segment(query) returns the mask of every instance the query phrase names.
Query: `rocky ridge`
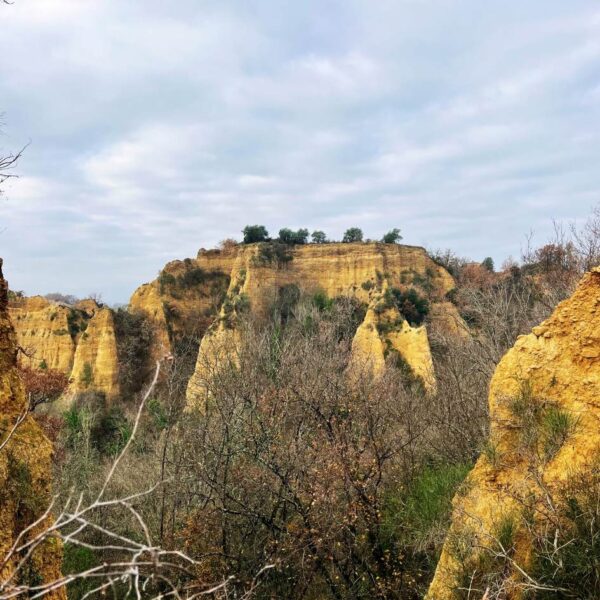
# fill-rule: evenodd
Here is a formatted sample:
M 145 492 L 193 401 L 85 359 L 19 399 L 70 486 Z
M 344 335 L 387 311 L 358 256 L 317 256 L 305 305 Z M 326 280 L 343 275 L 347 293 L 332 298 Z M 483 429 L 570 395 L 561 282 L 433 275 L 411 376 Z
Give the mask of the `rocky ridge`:
M 213 324 L 201 341 L 196 369 L 188 385 L 188 403 L 194 406 L 203 396 L 205 375 L 236 346 L 236 319 L 241 311 L 250 310 L 258 316 L 264 315 L 285 286 L 296 286 L 304 292 L 325 294 L 329 298 L 348 296 L 356 299 L 367 307 L 365 319 L 358 329 L 353 344 L 353 352 L 356 357 L 370 362 L 375 372 L 381 371 L 389 352 L 395 352 L 423 382 L 426 388 L 432 389 L 436 385 L 426 325 L 412 326 L 389 301 L 389 292 L 393 289 L 418 289 L 429 298 L 430 302 L 447 306 L 446 295 L 454 286 L 454 281 L 446 271 L 431 260 L 423 248 L 388 244 L 332 244 L 297 246 L 286 248 L 271 247 L 265 244 L 238 246 L 232 261 L 230 250 L 226 261 L 220 262 L 218 268 L 231 267 L 228 290 L 217 320 Z M 200 254 L 202 260 L 210 260 L 206 254 Z M 220 260 L 219 254 L 212 254 Z

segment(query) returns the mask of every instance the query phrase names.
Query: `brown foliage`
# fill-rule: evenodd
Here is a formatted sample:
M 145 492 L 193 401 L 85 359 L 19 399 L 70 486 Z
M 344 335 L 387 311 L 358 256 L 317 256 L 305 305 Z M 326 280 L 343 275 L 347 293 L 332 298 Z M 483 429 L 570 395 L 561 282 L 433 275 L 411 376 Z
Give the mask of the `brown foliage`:
M 25 366 L 20 366 L 19 369 L 21 378 L 25 386 L 27 396 L 29 400 L 29 409 L 32 411 L 41 404 L 52 402 L 60 397 L 68 385 L 68 377 L 59 371 L 48 369 L 35 369 Z
M 377 380 L 368 371 L 347 374 L 351 336 L 339 339 L 340 323 L 349 317 L 342 306 L 331 318 L 322 318 L 314 308 L 296 310 L 297 319 L 282 328 L 277 324 L 246 323 L 241 344 L 230 364 L 206 365 L 210 374 L 205 383 L 209 394 L 203 414 L 187 426 L 181 461 L 186 478 L 181 493 L 195 501 L 184 536 L 194 556 L 207 558 L 209 580 L 236 572 L 242 591 L 263 563 L 278 565 L 269 587 L 278 597 L 303 598 L 315 593 L 321 597 L 345 598 L 349 597 L 418 598 L 414 578 L 407 561 L 388 542 L 383 521 L 384 497 L 410 479 L 423 455 L 420 440 L 429 426 L 422 397 L 405 389 L 402 374 L 394 368 Z

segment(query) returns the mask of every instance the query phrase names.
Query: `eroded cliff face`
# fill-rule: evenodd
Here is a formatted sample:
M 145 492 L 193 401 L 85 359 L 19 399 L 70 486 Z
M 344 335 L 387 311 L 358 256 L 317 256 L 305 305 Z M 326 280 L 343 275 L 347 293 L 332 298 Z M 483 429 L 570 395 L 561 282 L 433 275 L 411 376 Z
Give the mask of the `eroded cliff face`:
M 8 309 L 15 328 L 17 344 L 20 348 L 19 361 L 30 368 L 58 370 L 69 377 L 70 385 L 62 399 L 55 404 L 56 409 L 68 408 L 75 393 L 86 391 L 93 391 L 105 394 L 109 400 L 119 394 L 118 380 L 119 366 L 112 310 L 100 306 L 92 300 L 85 300 L 73 306 L 62 305 L 39 297 L 22 298 L 12 302 Z
M 11 304 L 9 311 L 15 328 L 17 343 L 23 350 L 18 359 L 31 368 L 47 368 L 57 370 L 68 375 L 72 368 L 75 350 L 75 342 L 70 334 L 69 317 L 72 309 L 51 302 L 39 296 L 23 298 Z
M 119 395 L 119 364 L 114 322 L 112 311 L 107 308 L 98 308 L 88 323 L 77 344 L 70 379 L 69 392 L 75 394 L 92 390 L 104 393 L 109 400 Z
M 559 305 L 552 316 L 526 336 L 522 336 L 500 362 L 492 379 L 489 399 L 491 419 L 490 442 L 454 501 L 453 523 L 427 598 L 431 600 L 446 600 L 465 597 L 470 584 L 482 594 L 497 584 L 495 571 L 501 571 L 504 598 L 521 598 L 535 567 L 538 533 L 547 528 L 550 534 L 549 547 L 559 557 L 562 540 L 553 537 L 560 526 L 560 507 L 563 490 L 574 480 L 598 474 L 600 451 L 600 271 L 596 269 L 584 277 L 572 297 Z M 506 547 L 508 556 L 498 558 L 499 542 Z
M 178 344 L 190 338 L 201 338 L 205 332 L 218 315 L 229 285 L 232 267 L 237 255 L 237 248 L 233 248 L 226 250 L 199 251 L 198 258 L 173 261 L 166 265 L 155 281 L 140 286 L 131 297 L 129 307 L 131 311 L 143 313 L 154 325 L 155 333 L 154 357 L 159 358 L 170 352 L 175 351 Z
M 0 564 L 4 559 L 18 535 L 25 529 L 43 515 L 51 499 L 51 464 L 52 446 L 31 416 L 26 417 L 9 439 L 9 433 L 26 407 L 25 392 L 17 371 L 17 340 L 9 318 L 7 303 L 7 285 L 2 277 L 0 262 Z M 62 555 L 61 545 L 56 538 L 41 544 L 32 555 L 31 563 L 21 576 L 15 578 L 14 583 L 37 585 L 54 581 L 59 578 Z M 20 556 L 15 555 L 0 571 L 0 580 L 5 580 L 14 570 Z M 25 535 L 24 541 L 32 538 L 51 523 L 47 518 Z M 66 595 L 63 589 L 44 596 L 53 599 L 65 599 Z
M 229 252 L 226 263 L 220 264 L 218 268 L 232 267 L 229 276 L 230 284 L 217 321 L 213 323 L 201 342 L 196 370 L 188 385 L 188 403 L 194 405 L 203 398 L 205 378 L 227 351 L 236 345 L 236 318 L 240 311 L 250 310 L 257 316 L 264 316 L 283 288 L 293 285 L 308 293 L 322 292 L 330 298 L 341 296 L 353 297 L 367 306 L 365 320 L 358 329 L 353 344 L 353 352 L 357 360 L 369 361 L 376 373 L 382 369 L 390 352 L 396 352 L 430 390 L 435 384 L 431 354 L 425 326 L 413 327 L 386 300 L 387 290 L 417 288 L 433 302 L 445 303 L 446 294 L 455 287 L 452 277 L 442 268 L 433 262 L 423 248 L 386 244 L 330 244 L 287 247 L 275 252 L 267 245 L 238 246 L 233 261 Z M 203 256 L 204 260 L 210 265 L 210 256 Z

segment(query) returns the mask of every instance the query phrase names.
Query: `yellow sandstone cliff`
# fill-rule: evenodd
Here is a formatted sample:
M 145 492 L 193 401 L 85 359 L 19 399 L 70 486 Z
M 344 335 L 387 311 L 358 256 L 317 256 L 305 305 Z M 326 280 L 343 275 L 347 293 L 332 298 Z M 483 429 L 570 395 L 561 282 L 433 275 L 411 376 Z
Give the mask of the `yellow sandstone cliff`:
M 70 386 L 63 398 L 54 405 L 56 409 L 67 409 L 75 393 L 86 391 L 102 392 L 109 400 L 118 395 L 118 383 L 119 365 L 114 324 L 111 309 L 100 307 L 94 300 L 84 300 L 73 306 L 66 306 L 38 296 L 13 300 L 8 309 L 14 325 L 17 343 L 20 348 L 19 361 L 30 368 L 58 370 L 70 378 Z
M 69 388 L 72 393 L 78 393 L 92 390 L 103 392 L 109 400 L 119 395 L 119 364 L 113 315 L 111 310 L 107 308 L 99 308 L 88 322 L 86 330 L 82 334 L 78 342 L 75 353 L 73 366 L 70 377 L 70 384 Z
M 200 250 L 197 258 L 173 261 L 167 264 L 153 282 L 142 285 L 135 291 L 130 300 L 129 310 L 143 313 L 154 326 L 155 334 L 154 357 L 159 358 L 174 350 L 176 345 L 188 336 L 200 339 L 218 315 L 229 285 L 229 278 L 237 253 L 237 247 L 224 250 Z
M 584 276 L 572 297 L 558 305 L 552 316 L 526 336 L 521 336 L 497 367 L 491 383 L 489 401 L 491 417 L 490 442 L 454 501 L 453 522 L 433 581 L 427 596 L 427 600 L 447 600 L 466 597 L 481 598 L 487 592 L 490 598 L 522 598 L 524 589 L 536 583 L 534 567 L 539 532 L 548 529 L 550 553 L 559 558 L 563 542 L 557 534 L 564 521 L 560 515 L 562 493 L 576 479 L 596 476 L 596 487 L 600 452 L 600 268 Z M 492 595 L 499 577 L 503 579 L 501 596 Z M 557 557 L 555 567 L 560 572 L 561 562 Z
M 0 259 L 0 564 L 4 563 L 15 540 L 20 533 L 42 516 L 51 499 L 51 466 L 52 446 L 32 417 L 28 415 L 10 437 L 10 432 L 27 407 L 24 388 L 17 371 L 17 346 L 16 337 L 9 318 L 7 307 L 7 285 L 2 276 Z M 62 552 L 59 540 L 52 538 L 40 544 L 25 568 L 11 581 L 16 585 L 40 585 L 57 580 L 60 576 Z M 22 555 L 12 556 L 0 570 L 0 583 L 9 579 Z M 47 518 L 25 535 L 23 542 L 31 539 L 43 528 L 51 523 Z M 64 589 L 43 596 L 55 600 L 62 600 L 66 598 Z M 10 585 L 0 595 L 10 591 Z
M 238 309 L 249 307 L 256 316 L 264 316 L 282 288 L 293 284 L 306 293 L 320 292 L 330 297 L 351 296 L 369 307 L 365 321 L 358 330 L 353 346 L 355 357 L 371 362 L 376 373 L 381 370 L 389 353 L 394 351 L 431 390 L 435 382 L 426 326 L 413 327 L 393 308 L 384 306 L 384 295 L 389 288 L 415 288 L 430 299 L 432 318 L 451 330 L 456 308 L 446 301 L 446 294 L 455 286 L 452 277 L 430 259 L 423 248 L 391 244 L 363 243 L 284 246 L 282 256 L 271 255 L 269 244 L 233 245 L 221 250 L 200 250 L 196 258 L 174 261 L 166 265 L 156 280 L 137 289 L 130 300 L 129 311 L 143 313 L 154 326 L 155 334 L 151 353 L 156 359 L 176 350 L 179 344 L 186 341 L 186 347 L 201 340 L 196 372 L 189 385 L 189 396 L 198 395 L 204 367 L 217 361 L 217 347 L 235 347 L 235 327 L 230 326 Z M 119 394 L 119 356 L 112 312 L 89 299 L 69 307 L 35 297 L 15 300 L 10 307 L 19 345 L 24 351 L 19 358 L 30 367 L 56 369 L 70 377 L 69 391 L 54 406 L 55 410 L 66 410 L 77 393 L 91 391 L 104 393 L 109 400 Z
M 384 307 L 383 299 L 388 288 L 408 289 L 415 286 L 433 302 L 445 302 L 446 295 L 454 286 L 454 281 L 447 271 L 433 262 L 423 248 L 390 244 L 333 244 L 295 246 L 284 249 L 281 256 L 269 254 L 269 245 L 239 245 L 232 260 L 232 250 L 217 268 L 223 269 L 231 265 L 229 277 L 230 285 L 218 319 L 202 339 L 196 370 L 188 385 L 188 403 L 195 405 L 204 394 L 204 381 L 208 372 L 222 359 L 226 348 L 235 348 L 235 317 L 240 308 L 249 308 L 255 315 L 262 316 L 277 298 L 280 289 L 293 284 L 306 293 L 322 292 L 331 298 L 338 296 L 350 296 L 366 304 L 368 308 L 364 322 L 358 329 L 353 345 L 354 355 L 370 362 L 376 372 L 381 370 L 390 351 L 396 351 L 430 390 L 434 386 L 433 365 L 425 326 L 412 327 L 393 309 Z M 213 251 L 214 260 L 222 260 L 218 253 Z M 210 266 L 210 256 L 202 257 Z
M 56 370 L 68 375 L 72 368 L 75 351 L 75 342 L 69 333 L 69 317 L 71 309 L 66 306 L 58 305 L 39 296 L 23 298 L 11 304 L 9 310 L 11 318 L 15 328 L 17 343 L 23 351 L 18 359 L 31 368 L 43 367 Z

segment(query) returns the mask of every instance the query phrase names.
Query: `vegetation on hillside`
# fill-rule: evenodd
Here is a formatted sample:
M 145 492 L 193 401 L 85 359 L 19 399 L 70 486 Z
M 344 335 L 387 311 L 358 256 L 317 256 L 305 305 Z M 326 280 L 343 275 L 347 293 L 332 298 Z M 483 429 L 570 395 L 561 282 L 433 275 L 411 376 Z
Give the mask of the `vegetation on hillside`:
M 347 375 L 353 336 L 365 313 L 365 306 L 353 299 L 328 297 L 323 291 L 306 295 L 295 285 L 282 286 L 266 318 L 235 308 L 238 343 L 227 355 L 234 358 L 205 370 L 206 404 L 201 411 L 185 412 L 185 389 L 196 360 L 200 331 L 181 338 L 141 413 L 136 413 L 139 395 L 151 369 L 147 350 L 153 333 L 143 318 L 118 310 L 114 317 L 123 369 L 122 398 L 110 405 L 93 391 L 83 394 L 64 418 L 37 417 L 55 446 L 55 478 L 62 501 L 75 489 L 83 493 L 82 502 L 92 502 L 106 485 L 112 498 L 128 498 L 133 511 L 115 504 L 96 506 L 80 538 L 84 545 L 66 544 L 66 572 L 124 562 L 131 550 L 109 542 L 117 537 L 139 543 L 147 533 L 161 551 L 184 553 L 190 567 L 176 574 L 177 587 L 207 590 L 216 585 L 215 597 L 296 598 L 422 598 L 432 577 L 449 524 L 452 497 L 469 489 L 468 471 L 481 452 L 491 461 L 503 460 L 488 439 L 487 388 L 496 364 L 519 336 L 541 321 L 571 290 L 582 270 L 598 258 L 593 242 L 578 231 L 580 238 L 559 239 L 524 254 L 522 261 L 496 270 L 490 260 L 472 264 L 448 252 L 434 254 L 435 260 L 453 272 L 457 285 L 450 297 L 469 326 L 468 335 L 458 338 L 433 322 L 428 324 L 438 389 L 427 396 L 393 351 L 388 353 L 385 373 L 375 380 L 368 371 Z M 560 530 L 536 531 L 532 575 L 544 586 L 530 598 L 595 597 L 598 587 L 595 481 L 582 472 L 566 482 L 555 498 L 539 497 L 555 509 Z M 577 428 L 577 418 L 546 402 L 542 410 L 525 395 L 510 404 L 521 450 L 547 462 Z M 417 278 L 411 273 L 384 293 L 382 310 L 393 308 L 416 326 L 430 318 L 429 275 Z M 213 281 L 213 275 L 196 269 L 190 261 L 162 281 L 165 291 L 186 294 Z M 510 556 L 516 523 L 500 523 L 496 535 L 508 552 L 477 568 L 490 590 Z M 290 243 L 261 240 L 256 260 L 286 264 Z M 69 585 L 70 598 L 81 598 L 95 587 L 93 581 L 79 580 Z M 35 403 L 53 398 L 64 381 L 47 380 L 48 394 L 37 392 Z M 157 578 L 147 580 L 148 594 L 167 593 L 168 587 Z M 123 588 L 116 582 L 117 597 L 127 597 Z M 114 460 L 125 449 L 115 471 Z

